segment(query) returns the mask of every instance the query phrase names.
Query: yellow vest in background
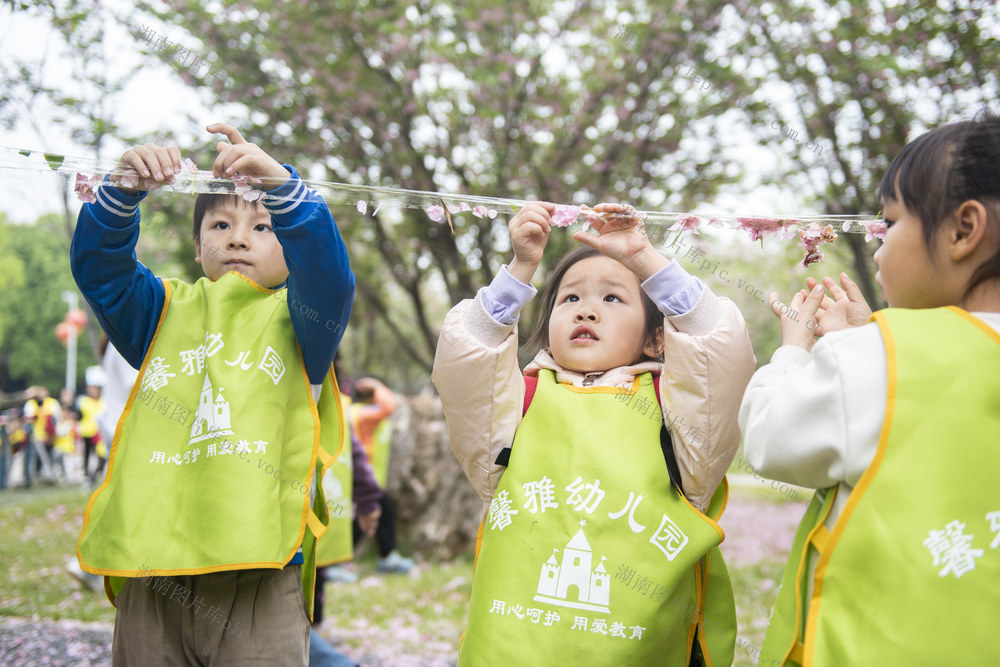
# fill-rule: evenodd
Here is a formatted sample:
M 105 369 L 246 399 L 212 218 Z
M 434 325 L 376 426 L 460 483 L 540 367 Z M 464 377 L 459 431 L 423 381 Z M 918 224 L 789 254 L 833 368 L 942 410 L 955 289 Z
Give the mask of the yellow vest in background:
M 95 417 L 104 410 L 104 402 L 102 398 L 95 399 L 90 396 L 82 396 L 79 400 L 79 404 L 81 415 L 79 422 L 79 431 L 81 437 L 92 437 L 98 434 L 98 425 Z
M 328 530 L 318 542 L 316 561 L 317 567 L 324 567 L 353 559 L 353 527 L 352 508 L 353 486 L 353 455 L 351 441 L 351 430 L 349 425 L 342 429 L 343 437 L 340 454 L 323 476 L 323 482 L 326 500 L 330 516 Z M 344 414 L 348 414 L 352 400 L 347 396 L 341 395 Z

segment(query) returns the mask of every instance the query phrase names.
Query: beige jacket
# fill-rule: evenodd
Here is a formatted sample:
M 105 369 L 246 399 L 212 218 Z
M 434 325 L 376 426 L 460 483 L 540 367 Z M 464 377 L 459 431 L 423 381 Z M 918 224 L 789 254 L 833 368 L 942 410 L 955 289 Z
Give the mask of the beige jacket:
M 660 379 L 660 393 L 686 495 L 694 506 L 704 511 L 734 457 L 740 442 L 737 415 L 742 396 L 756 365 L 743 316 L 731 301 L 715 296 L 706 286 L 694 309 L 682 315 L 664 318 L 665 361 Z M 505 468 L 494 463 L 502 449 L 511 445 L 522 416 L 525 386 L 517 360 L 517 325 L 502 325 L 490 316 L 483 305 L 480 296 L 457 304 L 447 315 L 439 339 L 431 378 L 442 399 L 452 449 L 487 509 Z M 614 369 L 590 380 L 591 386 L 629 386 L 637 373 L 660 370 L 660 363 L 650 362 Z M 543 350 L 523 372 L 533 376 L 541 368 L 556 370 L 557 380 L 583 386 L 584 376 L 561 368 Z

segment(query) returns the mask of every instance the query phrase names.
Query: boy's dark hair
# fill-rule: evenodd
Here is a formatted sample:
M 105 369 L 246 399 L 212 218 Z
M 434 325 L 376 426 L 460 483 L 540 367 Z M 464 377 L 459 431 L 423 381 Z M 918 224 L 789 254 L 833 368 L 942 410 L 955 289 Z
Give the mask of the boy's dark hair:
M 590 257 L 603 256 L 599 251 L 589 246 L 582 246 L 568 253 L 557 263 L 543 288 L 539 311 L 536 315 L 534 328 L 525 346 L 532 354 L 549 347 L 548 330 L 549 320 L 555 304 L 555 299 L 560 285 L 567 271 L 575 264 Z M 644 329 L 643 346 L 659 344 L 663 323 L 663 315 L 654 303 L 640 286 L 639 291 L 641 296 L 644 313 Z M 663 361 L 662 349 L 655 360 Z
M 927 132 L 905 146 L 891 163 L 880 185 L 878 196 L 883 207 L 888 200 L 899 201 L 920 220 L 928 248 L 933 249 L 939 227 L 964 201 L 977 200 L 986 208 L 990 225 L 1000 234 L 1000 117 L 990 109 L 985 109 L 972 120 L 949 124 Z M 997 252 L 974 273 L 966 293 L 985 280 L 1000 277 L 1000 247 Z
M 200 193 L 196 198 L 193 217 L 193 238 L 196 243 L 200 243 L 200 231 L 203 219 L 210 212 L 227 204 L 231 204 L 237 207 L 242 206 L 249 208 L 254 208 L 261 205 L 259 202 L 250 202 L 235 194 Z

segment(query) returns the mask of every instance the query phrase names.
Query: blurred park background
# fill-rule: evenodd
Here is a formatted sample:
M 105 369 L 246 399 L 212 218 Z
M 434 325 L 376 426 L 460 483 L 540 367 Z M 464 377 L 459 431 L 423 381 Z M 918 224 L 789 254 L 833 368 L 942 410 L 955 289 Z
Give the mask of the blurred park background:
M 137 142 L 175 143 L 203 169 L 210 169 L 216 140 L 203 131 L 209 122 L 226 121 L 310 179 L 573 204 L 626 201 L 644 210 L 739 216 L 876 215 L 879 179 L 894 154 L 930 126 L 965 118 L 998 100 L 1000 11 L 992 0 L 834 2 L 791 0 L 717 2 L 389 1 L 234 1 L 107 2 L 100 0 L 0 2 L 0 146 L 111 161 Z M 420 566 L 394 584 L 374 576 L 372 559 L 358 561 L 359 583 L 331 584 L 325 633 L 368 664 L 450 664 L 463 626 L 479 503 L 450 452 L 442 415 L 428 379 L 439 326 L 451 305 L 474 294 L 510 258 L 505 220 L 456 215 L 454 233 L 419 210 L 385 207 L 374 214 L 342 206 L 331 209 L 349 248 L 357 283 L 356 301 L 341 352 L 347 374 L 380 376 L 399 396 L 388 488 L 398 501 L 401 540 Z M 67 253 L 79 205 L 66 178 L 56 173 L 0 168 L 0 393 L 3 409 L 20 407 L 28 386 L 45 386 L 55 396 L 65 384 L 67 351 L 54 332 L 69 308 L 62 293 L 75 291 Z M 93 632 L 107 632 L 114 613 L 102 596 L 79 590 L 62 570 L 78 535 L 87 491 L 66 486 L 0 493 L 0 657 L 16 632 L 41 632 L 46 622 L 100 623 Z M 810 277 L 850 272 L 873 306 L 881 306 L 871 257 L 879 242 L 851 233 L 824 247 L 824 261 L 802 269 L 799 239 L 751 241 L 745 231 L 709 227 L 684 235 L 683 251 L 664 242 L 663 251 L 743 309 L 759 364 L 766 362 L 779 343 L 778 325 L 766 302 L 772 290 L 786 299 Z M 744 642 L 759 647 L 792 532 L 808 496 L 789 500 L 733 467 L 734 491 L 726 520 Z M 169 223 L 142 231 L 136 255 L 158 274 L 196 280 L 201 274 L 189 238 L 194 197 L 157 192 L 143 203 L 142 218 Z M 83 369 L 95 364 L 99 333 L 90 317 L 80 335 L 76 394 L 82 391 Z M 570 246 L 570 234 L 555 230 L 539 277 Z M 752 664 L 751 653 L 737 647 L 737 664 Z M 91 626 L 58 627 L 90 638 Z

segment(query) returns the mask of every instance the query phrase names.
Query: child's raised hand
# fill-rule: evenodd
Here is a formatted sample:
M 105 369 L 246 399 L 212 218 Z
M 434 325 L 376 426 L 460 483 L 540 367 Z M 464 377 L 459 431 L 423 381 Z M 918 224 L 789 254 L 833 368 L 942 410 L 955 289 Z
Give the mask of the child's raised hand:
M 134 169 L 139 178 L 127 174 L 113 174 L 110 178 L 111 184 L 130 195 L 140 191 L 150 191 L 174 182 L 174 174 L 181 172 L 181 151 L 175 146 L 165 147 L 151 143 L 127 149 L 118 163 L 127 172 Z
M 779 318 L 782 336 L 782 345 L 797 345 L 810 351 L 814 343 L 818 325 L 817 314 L 825 294 L 822 286 L 816 284 L 810 291 L 800 290 L 793 296 L 790 305 L 782 303 L 777 293 L 772 292 L 770 296 L 770 306 L 773 313 Z
M 857 284 L 845 273 L 841 273 L 840 278 L 842 289 L 831 277 L 824 277 L 821 281 L 832 297 L 824 295 L 817 314 L 819 323 L 817 327 L 816 334 L 821 336 L 831 332 L 864 325 L 873 313 Z M 810 277 L 807 281 L 807 287 L 812 291 L 818 284 L 816 280 Z
M 267 179 L 259 187 L 263 190 L 272 190 L 280 186 L 290 178 L 290 173 L 278 162 L 265 153 L 260 147 L 245 140 L 237 128 L 223 123 L 215 123 L 206 127 L 208 132 L 225 134 L 229 142 L 219 142 L 216 147 L 219 154 L 213 166 L 213 173 L 216 178 L 230 178 L 238 172 L 245 176 Z
M 551 228 L 551 216 L 555 209 L 555 204 L 537 201 L 528 203 L 512 218 L 508 224 L 512 247 L 515 256 L 508 269 L 512 276 L 528 285 L 541 261 Z
M 635 273 L 642 281 L 667 264 L 668 260 L 659 253 L 651 244 L 646 234 L 643 219 L 632 205 L 624 204 L 600 203 L 592 209 L 584 206 L 583 213 L 600 236 L 581 231 L 574 234 L 573 238 L 590 246 L 607 256 L 620 262 Z

